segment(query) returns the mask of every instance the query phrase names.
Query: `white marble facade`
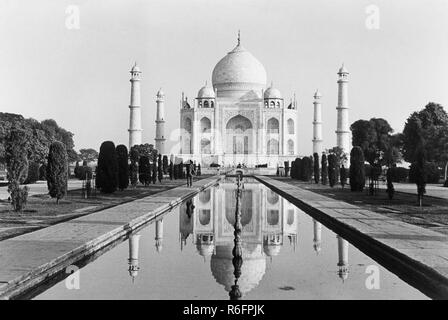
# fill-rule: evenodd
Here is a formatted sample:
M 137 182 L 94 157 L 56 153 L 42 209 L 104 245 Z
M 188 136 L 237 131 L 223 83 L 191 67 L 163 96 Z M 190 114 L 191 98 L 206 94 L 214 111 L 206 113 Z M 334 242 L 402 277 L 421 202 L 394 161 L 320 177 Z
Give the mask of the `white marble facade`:
M 184 160 L 191 159 L 206 166 L 212 163 L 228 166 L 243 164 L 250 167 L 260 164 L 266 164 L 270 167 L 274 167 L 287 160 L 291 161 L 297 157 L 297 104 L 294 98 L 286 102 L 278 89 L 271 86 L 266 88 L 267 77 L 263 65 L 249 52 L 243 47 L 238 39 L 238 45 L 218 62 L 213 71 L 211 87 L 207 83 L 199 91 L 196 98 L 190 101 L 182 94 L 180 122 L 181 131 L 180 142 L 180 155 Z

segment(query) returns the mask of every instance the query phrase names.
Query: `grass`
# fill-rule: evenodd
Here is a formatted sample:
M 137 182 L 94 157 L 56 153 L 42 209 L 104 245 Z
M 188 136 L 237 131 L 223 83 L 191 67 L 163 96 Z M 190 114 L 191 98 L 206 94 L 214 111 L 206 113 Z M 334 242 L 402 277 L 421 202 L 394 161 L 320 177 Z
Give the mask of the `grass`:
M 392 200 L 389 200 L 385 189 L 380 189 L 376 195 L 368 195 L 367 191 L 359 192 L 350 192 L 350 186 L 346 186 L 344 189 L 339 185 L 332 188 L 330 186 L 293 180 L 290 178 L 277 178 L 283 181 L 309 190 L 336 200 L 340 200 L 377 213 L 405 222 L 431 229 L 448 235 L 448 200 L 429 196 L 424 197 L 422 207 L 418 206 L 416 193 L 414 194 L 396 191 Z
M 173 188 L 186 183 L 185 179 L 178 180 L 163 180 L 162 184 L 158 183 L 145 187 L 139 184 L 136 188 L 129 188 L 122 191 L 117 190 L 114 194 L 103 194 L 98 192 L 93 196 L 87 199 L 84 198 L 80 189 L 72 190 L 68 191 L 66 197 L 60 200 L 58 205 L 48 194 L 39 194 L 29 196 L 25 209 L 20 213 L 14 212 L 11 206 L 7 200 L 0 200 L 0 240 L 12 237 L 42 228 L 77 217 L 95 212 L 127 202 L 131 201 Z M 200 178 L 205 178 L 205 175 Z

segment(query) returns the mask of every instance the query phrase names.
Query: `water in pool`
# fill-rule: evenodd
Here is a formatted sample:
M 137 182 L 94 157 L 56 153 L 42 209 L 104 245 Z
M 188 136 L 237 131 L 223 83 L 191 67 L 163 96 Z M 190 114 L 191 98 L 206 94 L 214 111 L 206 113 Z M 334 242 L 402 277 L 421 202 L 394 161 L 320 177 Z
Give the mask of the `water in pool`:
M 66 283 L 69 278 L 61 281 L 33 298 L 38 299 L 228 299 L 235 281 L 235 268 L 233 263 L 234 233 L 236 199 L 235 195 L 236 185 L 234 178 L 226 178 L 217 185 L 202 192 L 192 199 L 171 210 L 146 227 L 80 269 L 79 274 L 79 289 L 68 289 Z M 244 178 L 241 200 L 241 231 L 242 265 L 238 267 L 239 275 L 237 282 L 242 299 L 426 299 L 427 297 L 390 272 L 342 238 L 260 183 L 250 178 Z M 379 285 L 371 287 L 372 271 L 378 270 Z

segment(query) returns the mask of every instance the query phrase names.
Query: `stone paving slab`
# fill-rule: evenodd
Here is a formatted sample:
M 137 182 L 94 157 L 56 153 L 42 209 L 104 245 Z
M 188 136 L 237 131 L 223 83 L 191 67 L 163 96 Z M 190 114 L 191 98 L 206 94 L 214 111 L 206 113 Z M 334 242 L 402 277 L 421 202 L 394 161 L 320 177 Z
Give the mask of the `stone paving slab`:
M 172 207 L 173 207 L 207 187 L 216 183 L 221 177 L 215 176 L 193 182 L 193 187 L 189 188 L 183 186 L 168 190 L 87 215 L 0 242 L 0 298 L 6 299 L 14 297 L 37 284 L 76 261 L 126 235 Z
M 348 236 L 359 239 L 360 245 L 364 246 L 366 250 L 376 250 L 379 257 L 383 253 L 385 258 L 415 274 L 415 278 L 423 279 L 428 282 L 426 290 L 435 297 L 439 298 L 448 299 L 448 236 L 438 232 L 418 226 L 406 223 L 368 210 L 362 209 L 354 205 L 319 195 L 302 187 L 293 185 L 264 176 L 256 176 L 257 179 L 293 203 L 311 210 L 310 214 L 314 217 L 323 219 L 332 228 L 346 232 Z

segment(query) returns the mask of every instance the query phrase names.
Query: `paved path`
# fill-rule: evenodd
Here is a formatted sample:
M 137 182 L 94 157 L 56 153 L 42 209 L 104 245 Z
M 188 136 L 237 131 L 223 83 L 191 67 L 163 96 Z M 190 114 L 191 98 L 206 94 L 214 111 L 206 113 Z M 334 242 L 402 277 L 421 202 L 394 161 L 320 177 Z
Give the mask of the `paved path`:
M 193 182 L 193 188 L 181 186 L 130 202 L 52 226 L 20 236 L 5 240 L 0 242 L 0 298 L 7 299 L 12 298 L 41 283 L 47 278 L 63 270 L 71 264 L 95 252 L 132 232 L 156 217 L 207 187 L 214 184 L 221 177 L 215 176 Z
M 27 185 L 29 189 L 28 195 L 42 194 L 47 194 L 48 192 L 47 182 L 45 181 L 37 181 L 36 183 Z M 74 179 L 70 179 L 68 182 L 68 190 L 79 189 L 82 187 L 82 181 L 80 180 Z M 4 200 L 9 198 L 9 194 L 7 190 L 7 186 L 3 186 L 1 187 L 0 188 L 0 200 Z
M 446 199 L 448 200 L 448 188 L 444 187 L 439 184 L 427 184 L 426 189 L 426 195 L 429 196 L 441 198 Z M 417 191 L 416 185 L 415 184 L 407 183 L 394 183 L 394 188 L 396 191 L 408 193 L 416 195 Z M 380 186 L 381 189 L 387 189 L 386 185 L 381 183 Z
M 299 187 L 264 176 L 255 177 L 292 203 L 305 210 L 309 214 L 340 235 L 363 249 L 375 259 L 393 272 L 398 273 L 407 281 L 418 288 L 430 297 L 448 299 L 448 236 L 425 228 L 402 222 L 368 210 L 309 191 Z

